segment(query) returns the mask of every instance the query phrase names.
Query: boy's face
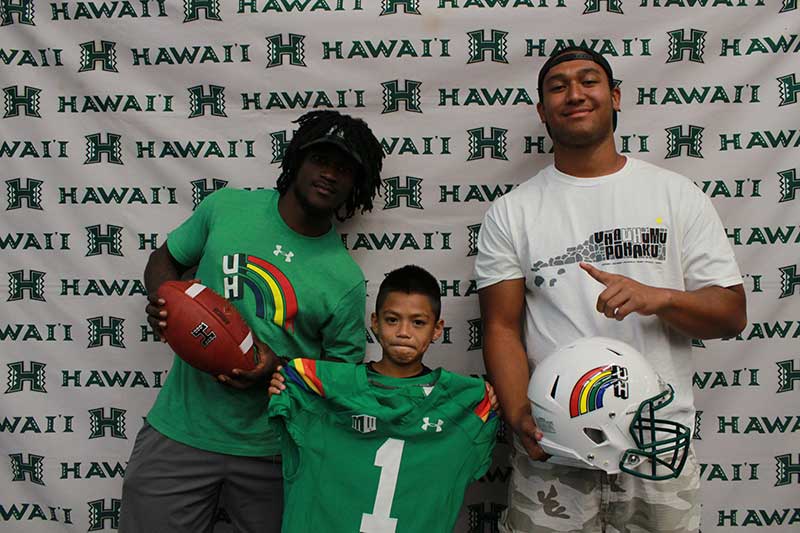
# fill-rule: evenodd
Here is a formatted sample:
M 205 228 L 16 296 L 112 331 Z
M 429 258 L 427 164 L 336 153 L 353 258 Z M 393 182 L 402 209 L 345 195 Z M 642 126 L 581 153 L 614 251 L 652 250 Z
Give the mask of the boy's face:
M 437 340 L 442 333 L 444 321 L 442 319 L 436 320 L 429 298 L 421 294 L 407 294 L 403 292 L 389 292 L 381 309 L 371 315 L 372 328 L 382 347 L 384 361 L 398 367 L 421 366 L 421 359 L 432 341 Z

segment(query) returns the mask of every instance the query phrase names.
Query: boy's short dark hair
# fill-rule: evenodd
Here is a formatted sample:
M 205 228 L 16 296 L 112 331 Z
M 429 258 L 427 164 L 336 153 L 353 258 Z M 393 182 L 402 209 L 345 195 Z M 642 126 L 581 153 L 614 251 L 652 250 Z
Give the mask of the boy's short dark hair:
M 441 310 L 441 296 L 439 283 L 436 278 L 423 268 L 415 265 L 407 265 L 390 272 L 381 283 L 376 300 L 376 313 L 379 313 L 383 306 L 387 297 L 390 292 L 402 292 L 406 294 L 420 294 L 428 297 L 430 304 L 435 316 L 435 320 L 439 321 Z

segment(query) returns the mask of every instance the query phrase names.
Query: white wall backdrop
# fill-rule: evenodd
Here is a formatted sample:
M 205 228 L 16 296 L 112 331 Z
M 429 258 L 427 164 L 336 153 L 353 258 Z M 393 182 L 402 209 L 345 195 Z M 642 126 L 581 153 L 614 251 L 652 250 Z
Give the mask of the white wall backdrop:
M 383 195 L 373 212 L 341 227 L 342 238 L 369 278 L 369 311 L 382 274 L 411 261 L 430 269 L 442 282 L 447 334 L 429 353 L 428 363 L 467 373 L 482 373 L 479 315 L 472 274 L 477 229 L 490 202 L 551 162 L 550 140 L 535 114 L 537 71 L 551 51 L 582 40 L 608 56 L 624 95 L 617 136 L 621 151 L 688 175 L 715 201 L 745 276 L 750 324 L 738 338 L 698 343 L 696 354 L 696 446 L 703 466 L 704 531 L 752 528 L 786 532 L 800 526 L 800 219 L 800 14 L 796 0 L 211 0 L 68 1 L 0 0 L 0 79 L 4 97 L 0 127 L 0 208 L 0 351 L 4 373 L 0 381 L 0 528 L 23 532 L 116 530 L 122 479 L 133 440 L 168 371 L 172 356 L 146 327 L 142 273 L 148 255 L 209 191 L 221 187 L 273 187 L 292 120 L 309 109 L 330 108 L 366 118 L 387 151 Z M 471 490 L 458 531 L 490 532 L 505 501 L 507 437 L 501 433 L 496 466 Z M 377 356 L 377 346 L 370 337 L 369 356 Z M 223 511 L 219 530 L 228 529 Z

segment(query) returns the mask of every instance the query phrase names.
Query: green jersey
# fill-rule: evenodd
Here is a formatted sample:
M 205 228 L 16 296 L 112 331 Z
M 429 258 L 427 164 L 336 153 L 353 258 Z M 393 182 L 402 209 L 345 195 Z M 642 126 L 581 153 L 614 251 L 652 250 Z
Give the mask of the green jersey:
M 307 237 L 293 231 L 284 222 L 277 210 L 278 192 L 269 190 L 246 191 L 226 188 L 210 194 L 183 224 L 169 234 L 167 245 L 174 258 L 184 265 L 199 265 L 196 276 L 204 284 L 229 300 L 235 305 L 256 336 L 281 356 L 318 358 L 329 357 L 355 362 L 363 358 L 365 343 L 364 316 L 366 299 L 363 273 L 347 252 L 334 228 L 321 237 Z M 255 456 L 273 455 L 279 452 L 278 433 L 267 420 L 266 392 L 262 386 L 241 391 L 219 383 L 175 357 L 165 384 L 147 418 L 154 428 L 171 439 L 201 449 L 234 455 Z
M 369 372 L 365 365 L 295 359 L 284 367 L 287 389 L 270 399 L 269 416 L 283 421 L 282 441 L 285 499 L 282 532 L 289 533 L 320 531 L 335 533 L 431 533 L 452 531 L 468 484 L 483 475 L 491 463 L 491 453 L 496 439 L 497 423 L 482 379 L 461 376 L 440 369 L 412 378 L 393 378 Z

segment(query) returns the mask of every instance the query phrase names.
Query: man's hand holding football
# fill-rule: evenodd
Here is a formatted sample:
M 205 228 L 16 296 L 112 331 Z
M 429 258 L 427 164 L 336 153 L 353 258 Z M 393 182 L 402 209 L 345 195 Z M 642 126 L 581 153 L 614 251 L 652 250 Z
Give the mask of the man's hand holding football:
M 258 339 L 254 339 L 258 358 L 258 362 L 255 368 L 251 370 L 247 370 L 236 368 L 232 369 L 232 375 L 219 375 L 216 379 L 222 383 L 240 390 L 247 389 L 258 384 L 266 384 L 268 376 L 272 374 L 280 361 L 272 349 Z

